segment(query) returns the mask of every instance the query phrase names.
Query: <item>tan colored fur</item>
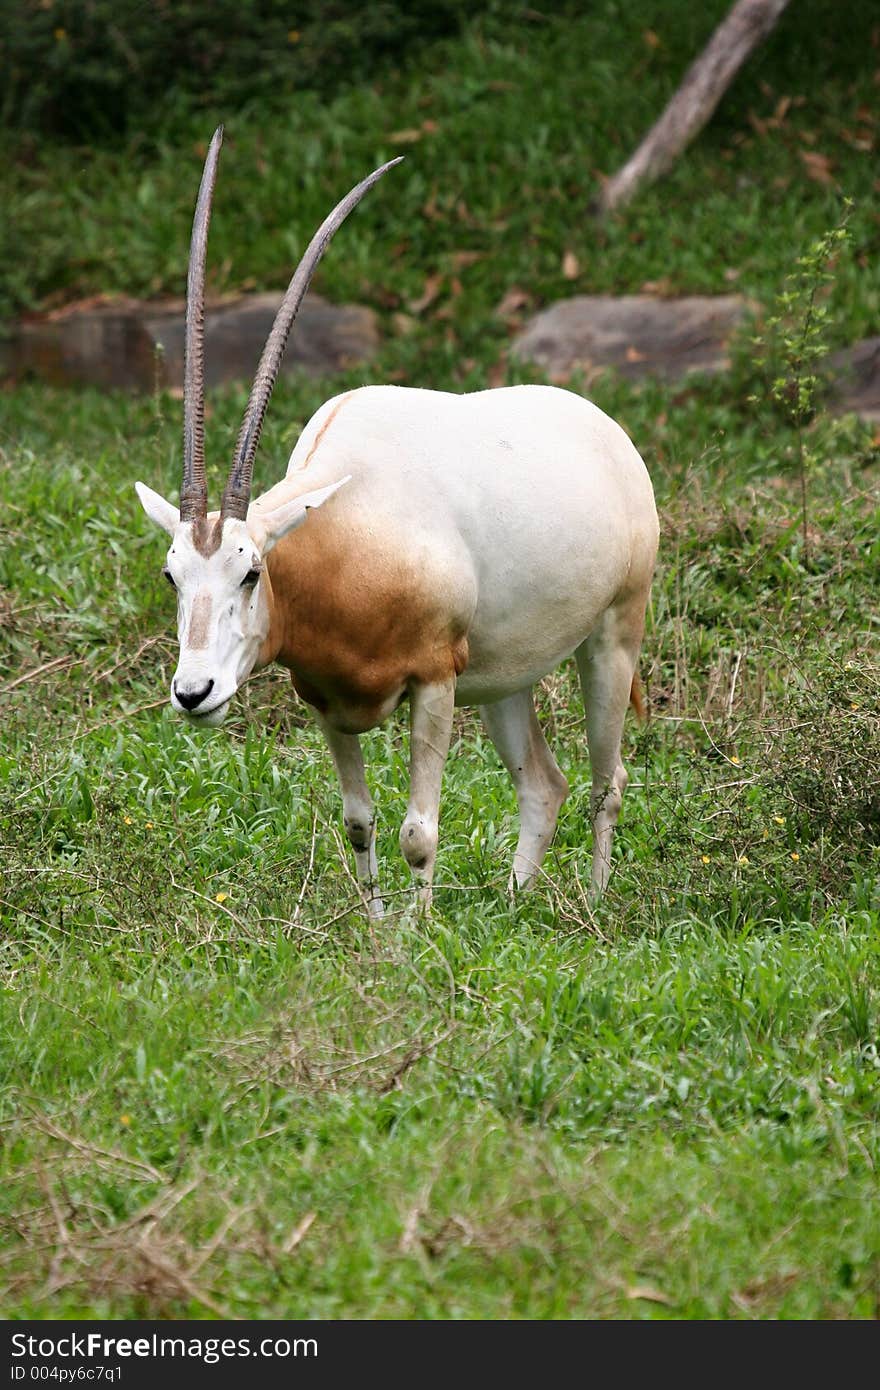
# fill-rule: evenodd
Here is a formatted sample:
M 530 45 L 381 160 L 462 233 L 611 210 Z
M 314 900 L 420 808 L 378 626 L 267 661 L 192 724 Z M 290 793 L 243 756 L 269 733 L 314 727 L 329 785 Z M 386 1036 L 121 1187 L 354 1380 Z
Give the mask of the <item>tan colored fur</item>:
M 413 683 L 433 684 L 460 674 L 467 665 L 466 613 L 457 621 L 450 616 L 442 574 L 426 555 L 419 567 L 401 557 L 399 550 L 367 530 L 354 543 L 317 511 L 307 525 L 281 541 L 269 557 L 270 632 L 260 660 L 277 660 L 289 669 L 297 692 L 323 715 L 332 715 L 347 732 L 369 728 L 393 709 Z
M 647 722 L 647 713 L 642 690 L 641 683 L 637 672 L 633 676 L 630 694 L 630 703 L 634 711 L 639 722 L 643 724 Z
M 301 467 L 303 472 L 308 466 L 322 442 L 329 427 L 342 407 L 354 393 L 350 392 L 338 400 L 333 409 L 322 424 Z
M 222 530 L 223 524 L 219 514 L 213 513 L 205 518 L 198 518 L 193 522 L 192 533 L 192 539 L 195 549 L 207 559 L 219 549 L 222 539 Z

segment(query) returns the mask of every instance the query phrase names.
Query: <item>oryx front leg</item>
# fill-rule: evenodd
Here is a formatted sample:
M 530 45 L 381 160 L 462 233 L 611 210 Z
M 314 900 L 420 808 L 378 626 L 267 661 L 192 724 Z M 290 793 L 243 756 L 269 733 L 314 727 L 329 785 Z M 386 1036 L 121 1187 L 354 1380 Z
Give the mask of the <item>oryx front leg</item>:
M 575 652 L 583 691 L 592 780 L 591 797 L 591 818 L 593 834 L 591 890 L 597 898 L 606 887 L 610 873 L 613 834 L 629 777 L 621 761 L 621 740 L 644 623 L 645 602 L 642 596 L 605 613 L 590 636 Z
M 486 729 L 515 786 L 519 810 L 520 828 L 509 888 L 528 888 L 533 882 L 553 837 L 560 808 L 568 792 L 568 783 L 558 766 L 546 742 L 535 712 L 532 692 L 529 688 L 490 705 L 481 706 L 480 711 Z
M 344 827 L 355 854 L 357 880 L 364 895 L 369 918 L 381 918 L 385 909 L 379 892 L 376 848 L 376 819 L 374 806 L 366 782 L 362 752 L 357 735 L 344 734 L 334 729 L 324 720 L 319 718 L 319 722 L 326 737 L 337 772 L 342 792 Z
M 455 683 L 451 680 L 445 683 L 415 684 L 410 689 L 411 716 L 410 793 L 406 817 L 400 829 L 400 846 L 419 887 L 419 900 L 423 907 L 431 907 L 432 883 L 437 852 L 440 797 L 442 775 L 451 737 L 454 705 Z

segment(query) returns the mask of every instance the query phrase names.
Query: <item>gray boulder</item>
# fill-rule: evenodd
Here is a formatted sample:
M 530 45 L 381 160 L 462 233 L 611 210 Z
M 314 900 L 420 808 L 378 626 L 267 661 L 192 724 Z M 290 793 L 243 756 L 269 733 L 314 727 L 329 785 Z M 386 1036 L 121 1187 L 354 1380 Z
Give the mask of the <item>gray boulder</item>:
M 574 372 L 582 372 L 588 382 L 607 367 L 630 379 L 651 375 L 673 380 L 692 372 L 721 372 L 730 366 L 726 348 L 733 332 L 745 321 L 751 306 L 741 295 L 693 296 L 665 299 L 647 295 L 621 296 L 598 295 L 577 297 L 557 303 L 535 316 L 513 340 L 512 357 L 540 366 L 553 381 L 566 382 Z
M 180 301 L 149 303 L 120 300 L 23 321 L 0 346 L 0 374 L 15 377 L 31 375 L 58 385 L 82 384 L 145 390 L 180 387 L 183 380 L 185 305 Z M 313 376 L 329 375 L 369 361 L 380 346 L 377 315 L 366 306 L 330 304 L 312 293 L 300 309 L 283 362 L 284 373 L 301 371 Z M 211 386 L 231 381 L 251 381 L 282 296 L 278 291 L 209 304 L 206 315 L 205 346 L 205 381 Z

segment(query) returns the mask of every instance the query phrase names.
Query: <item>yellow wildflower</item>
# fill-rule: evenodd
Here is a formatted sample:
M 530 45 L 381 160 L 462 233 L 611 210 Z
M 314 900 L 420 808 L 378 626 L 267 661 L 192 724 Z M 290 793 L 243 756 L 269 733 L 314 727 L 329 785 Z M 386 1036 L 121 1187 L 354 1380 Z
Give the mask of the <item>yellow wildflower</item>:
M 701 858 L 701 862 L 704 864 L 710 863 L 710 856 L 704 854 Z
M 120 1123 L 125 1126 L 129 1126 L 131 1123 L 131 1118 L 128 1114 L 124 1114 L 120 1116 Z
M 799 861 L 800 855 L 796 852 L 792 852 L 791 859 L 796 862 Z
M 738 864 L 742 866 L 748 866 L 750 862 L 747 856 L 743 855 L 738 857 Z
M 782 816 L 777 815 L 773 817 L 774 823 L 783 827 L 786 823 L 786 818 Z
M 215 902 L 222 904 L 228 897 L 228 893 L 222 891 L 215 894 Z

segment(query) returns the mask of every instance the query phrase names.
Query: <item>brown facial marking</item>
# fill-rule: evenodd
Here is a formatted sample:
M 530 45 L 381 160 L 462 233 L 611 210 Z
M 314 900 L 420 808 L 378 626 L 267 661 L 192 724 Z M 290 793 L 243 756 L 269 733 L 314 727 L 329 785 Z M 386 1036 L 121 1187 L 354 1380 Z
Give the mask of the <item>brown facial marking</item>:
M 218 517 L 213 520 L 205 518 L 198 518 L 193 522 L 192 541 L 195 548 L 201 555 L 207 558 L 214 554 L 219 548 L 222 540 L 222 519 Z
M 340 410 L 354 392 L 350 392 L 339 400 L 322 425 L 303 464 L 301 465 L 302 469 L 307 468 L 311 460 L 322 441 L 326 432 Z
M 204 593 L 200 593 L 195 596 L 192 604 L 187 642 L 188 649 L 205 649 L 208 644 L 208 636 L 212 607 L 211 595 Z

